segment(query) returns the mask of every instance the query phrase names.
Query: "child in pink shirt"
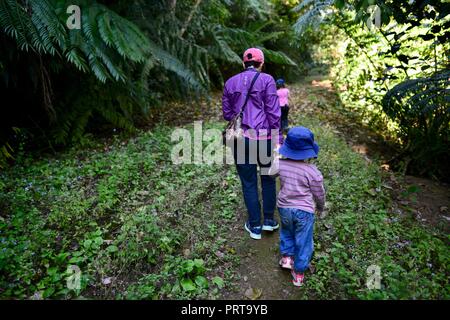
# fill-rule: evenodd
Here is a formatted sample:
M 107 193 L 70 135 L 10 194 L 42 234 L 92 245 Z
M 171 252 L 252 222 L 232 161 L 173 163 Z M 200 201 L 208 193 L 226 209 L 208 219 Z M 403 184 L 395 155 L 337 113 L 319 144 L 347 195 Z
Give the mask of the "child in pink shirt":
M 277 94 L 279 99 L 279 103 L 281 108 L 281 129 L 286 132 L 288 127 L 288 122 L 289 100 L 289 89 L 286 88 L 284 79 L 281 78 L 276 81 L 277 89 Z
M 290 269 L 293 277 L 292 283 L 296 286 L 302 286 L 304 278 L 304 272 L 308 269 L 313 252 L 313 235 L 315 212 L 322 212 L 325 204 L 325 191 L 323 185 L 323 176 L 314 164 L 308 163 L 307 160 L 318 156 L 319 147 L 315 141 L 313 133 L 305 127 L 293 127 L 288 133 L 284 143 L 278 151 L 279 155 L 275 156 L 268 174 L 280 177 L 281 188 L 278 197 L 277 204 L 281 222 L 280 243 L 280 249 L 282 257 L 279 263 L 282 268 Z

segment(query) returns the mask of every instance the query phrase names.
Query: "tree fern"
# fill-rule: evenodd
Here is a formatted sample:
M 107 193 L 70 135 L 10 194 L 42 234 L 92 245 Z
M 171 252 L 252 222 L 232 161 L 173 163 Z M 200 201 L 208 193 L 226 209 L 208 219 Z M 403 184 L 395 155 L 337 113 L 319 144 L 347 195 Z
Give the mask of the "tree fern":
M 258 46 L 264 49 L 268 61 L 273 64 L 296 65 L 286 54 L 273 50 L 265 49 L 267 43 L 271 49 L 276 47 L 272 44 L 284 35 L 280 32 L 264 31 L 274 25 L 271 19 L 272 7 L 261 1 L 247 0 L 179 1 L 168 12 L 166 0 L 143 1 L 137 0 L 125 6 L 125 2 L 104 5 L 94 1 L 78 1 L 81 11 L 81 30 L 66 28 L 67 8 L 72 2 L 68 0 L 0 0 L 0 31 L 17 44 L 18 50 L 30 52 L 24 57 L 37 63 L 30 65 L 30 74 L 37 79 L 36 88 L 42 88 L 50 82 L 42 77 L 43 68 L 51 69 L 50 76 L 77 84 L 72 87 L 59 85 L 54 102 L 58 120 L 51 123 L 53 140 L 61 144 L 79 140 L 93 119 L 103 119 L 115 126 L 131 130 L 136 107 L 144 113 L 164 94 L 169 97 L 183 97 L 205 91 L 212 87 L 223 83 L 224 67 L 229 71 L 241 69 L 241 56 L 244 49 L 250 46 Z M 231 11 L 239 7 L 239 13 L 249 13 L 250 20 L 232 28 L 224 26 L 236 12 Z M 186 16 L 197 2 L 196 14 L 180 38 L 180 28 L 186 25 Z M 110 8 L 118 8 L 121 15 Z
M 383 110 L 399 124 L 400 135 L 405 143 L 402 155 L 410 158 L 409 167 L 417 172 L 430 172 L 447 180 L 450 173 L 448 166 L 444 165 L 450 158 L 450 71 L 444 71 L 432 76 L 407 80 L 393 87 L 383 98 Z
M 271 6 L 270 2 L 266 1 L 254 0 L 243 0 L 243 2 L 244 8 L 248 8 L 250 14 L 252 13 L 256 14 L 257 17 L 264 17 L 270 15 L 271 11 L 270 4 Z

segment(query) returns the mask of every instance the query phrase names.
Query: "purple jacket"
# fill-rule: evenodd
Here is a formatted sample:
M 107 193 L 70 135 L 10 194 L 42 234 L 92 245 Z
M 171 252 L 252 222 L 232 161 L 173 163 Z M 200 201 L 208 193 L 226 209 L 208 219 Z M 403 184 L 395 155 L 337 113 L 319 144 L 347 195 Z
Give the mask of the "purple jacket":
M 278 129 L 278 142 L 282 143 L 282 135 L 280 129 L 280 123 L 281 111 L 277 94 L 276 84 L 272 76 L 265 73 L 261 73 L 253 86 L 251 93 L 243 114 L 242 125 L 246 136 L 252 139 L 266 139 L 271 138 L 270 134 L 273 129 Z M 249 88 L 256 71 L 250 68 L 232 77 L 226 81 L 222 98 L 223 116 L 225 120 L 230 121 L 233 117 L 239 113 L 244 103 L 246 94 Z M 248 129 L 254 129 L 257 136 L 253 136 L 248 133 Z

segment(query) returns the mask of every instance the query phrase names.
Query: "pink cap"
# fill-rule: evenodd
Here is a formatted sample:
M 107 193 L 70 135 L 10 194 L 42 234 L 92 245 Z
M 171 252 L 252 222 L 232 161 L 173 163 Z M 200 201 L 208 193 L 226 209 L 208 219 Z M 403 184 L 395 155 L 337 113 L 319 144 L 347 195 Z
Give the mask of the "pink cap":
M 243 59 L 244 62 L 253 61 L 263 63 L 264 61 L 264 55 L 262 51 L 260 49 L 256 48 L 249 48 L 244 52 Z

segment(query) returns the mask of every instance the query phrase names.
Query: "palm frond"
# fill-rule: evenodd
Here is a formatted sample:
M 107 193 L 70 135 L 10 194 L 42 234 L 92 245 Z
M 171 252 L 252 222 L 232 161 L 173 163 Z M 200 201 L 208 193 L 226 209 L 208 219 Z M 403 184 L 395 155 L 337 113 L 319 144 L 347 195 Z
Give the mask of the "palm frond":
M 265 56 L 265 60 L 268 62 L 276 64 L 284 65 L 297 66 L 297 63 L 292 60 L 291 58 L 281 51 L 276 51 L 267 49 L 263 47 L 259 47 L 263 52 Z

